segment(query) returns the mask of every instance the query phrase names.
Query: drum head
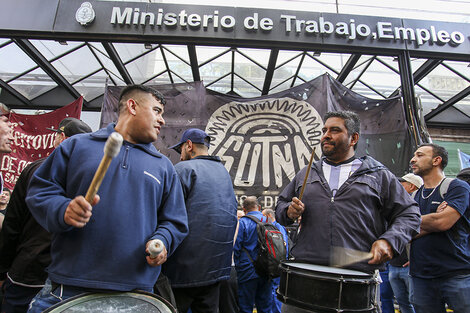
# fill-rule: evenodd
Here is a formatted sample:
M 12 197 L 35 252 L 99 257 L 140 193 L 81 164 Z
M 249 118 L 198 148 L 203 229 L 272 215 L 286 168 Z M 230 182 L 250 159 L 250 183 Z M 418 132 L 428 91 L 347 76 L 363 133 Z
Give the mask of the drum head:
M 114 293 L 86 293 L 68 299 L 55 305 L 44 311 L 53 313 L 61 312 L 65 313 L 92 312 L 111 312 L 130 313 L 134 312 L 147 313 L 175 313 L 177 312 L 165 299 L 153 294 L 145 292 L 118 292 Z
M 369 277 L 373 275 L 358 271 L 340 268 L 331 267 L 319 265 L 305 263 L 283 262 L 289 268 L 301 269 L 309 271 L 319 272 L 329 274 L 341 275 L 359 277 Z

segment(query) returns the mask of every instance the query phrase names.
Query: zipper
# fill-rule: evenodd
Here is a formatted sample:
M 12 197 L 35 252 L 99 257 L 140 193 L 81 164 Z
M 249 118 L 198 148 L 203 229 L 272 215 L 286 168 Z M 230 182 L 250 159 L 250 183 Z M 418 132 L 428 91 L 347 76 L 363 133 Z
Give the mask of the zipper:
M 128 165 L 128 159 L 130 148 L 127 144 L 125 147 L 125 151 L 122 164 L 122 168 L 127 169 Z

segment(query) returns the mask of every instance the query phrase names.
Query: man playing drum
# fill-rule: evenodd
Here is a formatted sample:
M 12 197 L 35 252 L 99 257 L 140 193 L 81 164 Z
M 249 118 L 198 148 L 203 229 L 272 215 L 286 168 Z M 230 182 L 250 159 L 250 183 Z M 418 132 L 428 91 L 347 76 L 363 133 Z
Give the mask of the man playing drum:
M 172 163 L 151 144 L 157 140 L 161 128 L 165 123 L 163 116 L 165 100 L 159 92 L 145 86 L 133 85 L 125 88 L 120 95 L 118 121 L 93 133 L 76 135 L 64 141 L 44 162 L 32 177 L 26 200 L 32 214 L 45 229 L 52 233 L 51 261 L 45 286 L 32 301 L 29 312 L 40 312 L 57 303 L 84 292 L 123 291 L 141 290 L 151 292 L 160 272 L 160 266 L 182 241 L 188 232 L 187 217 L 182 188 Z M 98 194 L 90 202 L 84 197 L 103 156 L 103 147 L 114 131 L 122 135 L 124 142 L 111 162 Z M 148 246 L 153 239 L 159 239 L 164 246 L 159 254 L 148 256 Z
M 330 261 L 333 247 L 342 247 L 347 249 L 370 252 L 371 259 L 351 264 L 347 268 L 369 273 L 374 272 L 382 264 L 402 252 L 406 244 L 419 231 L 420 219 L 419 209 L 416 204 L 406 192 L 394 175 L 383 165 L 369 156 L 358 158 L 355 154 L 355 149 L 359 139 L 360 123 L 358 115 L 351 111 L 326 112 L 320 145 L 324 156 L 318 161 L 313 163 L 306 185 L 302 201 L 298 199 L 307 168 L 302 169 L 281 193 L 276 208 L 276 220 L 283 225 L 292 224 L 297 218 L 302 217 L 298 238 L 291 251 L 295 261 L 327 266 L 331 266 Z M 283 305 L 283 312 L 306 312 L 291 305 Z

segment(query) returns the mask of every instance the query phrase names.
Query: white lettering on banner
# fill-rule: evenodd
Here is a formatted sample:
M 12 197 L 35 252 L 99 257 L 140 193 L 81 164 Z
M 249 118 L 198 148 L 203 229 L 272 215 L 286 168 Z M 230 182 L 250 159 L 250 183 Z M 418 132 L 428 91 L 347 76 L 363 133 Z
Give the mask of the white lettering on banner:
M 329 21 L 327 17 L 321 16 L 317 20 L 309 19 L 299 19 L 296 15 L 280 14 L 279 19 L 280 25 L 276 25 L 272 18 L 261 16 L 258 12 L 254 12 L 243 18 L 243 29 L 248 32 L 253 32 L 257 31 L 270 32 L 276 29 L 284 31 L 288 37 L 291 33 L 298 34 L 304 32 L 308 34 L 317 34 L 323 37 L 334 36 L 347 39 L 349 41 L 368 38 L 375 40 L 398 42 L 415 42 L 418 47 L 426 43 L 432 44 L 457 46 L 465 42 L 466 36 L 460 32 L 438 29 L 433 25 L 426 27 L 421 26 L 416 28 L 399 26 L 393 26 L 392 22 L 382 21 L 377 22 L 375 26 L 359 23 L 353 18 L 348 21 Z M 140 8 L 124 7 L 112 7 L 110 23 L 114 25 L 165 27 L 197 30 L 202 28 L 203 31 L 218 30 L 219 27 L 227 31 L 234 29 L 237 24 L 235 17 L 227 15 L 219 17 L 219 11 L 215 10 L 209 14 L 200 14 L 189 12 L 185 9 L 178 12 L 165 12 L 161 7 L 155 12 L 143 12 Z
M 40 135 L 28 135 L 19 131 L 15 130 L 14 129 L 13 136 L 14 147 L 15 146 L 27 149 L 34 149 L 36 150 L 49 149 L 53 148 L 53 144 L 55 136 L 55 133 L 44 134 Z
M 220 157 L 234 180 L 234 187 L 239 190 L 251 187 L 259 187 L 268 191 L 276 191 L 294 177 L 296 173 L 308 163 L 313 146 L 318 145 L 321 135 L 321 130 L 323 123 L 318 113 L 309 103 L 289 98 L 274 98 L 265 100 L 240 103 L 233 102 L 225 104 L 215 111 L 210 118 L 206 127 L 206 131 L 211 137 L 211 145 L 209 153 Z M 316 152 L 318 159 L 321 152 L 318 148 Z

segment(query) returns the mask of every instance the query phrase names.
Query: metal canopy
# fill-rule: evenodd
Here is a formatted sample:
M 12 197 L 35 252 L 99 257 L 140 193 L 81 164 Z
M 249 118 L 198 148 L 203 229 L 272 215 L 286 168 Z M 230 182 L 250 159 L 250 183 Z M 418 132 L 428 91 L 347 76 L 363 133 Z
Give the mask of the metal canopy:
M 438 58 L 434 54 L 432 59 L 418 57 L 397 51 L 388 55 L 372 53 L 366 48 L 349 53 L 335 48 L 303 49 L 298 45 L 294 48 L 269 47 L 268 43 L 254 48 L 241 45 L 234 46 L 232 41 L 218 40 L 209 45 L 180 42 L 165 43 L 151 42 L 142 37 L 125 43 L 110 35 L 108 40 L 75 41 L 65 38 L 55 41 L 50 33 L 39 36 L 24 37 L 0 38 L 0 100 L 11 109 L 57 109 L 84 95 L 84 111 L 100 111 L 105 85 L 122 85 L 135 83 L 152 84 L 165 84 L 198 81 L 203 80 L 206 87 L 219 92 L 249 97 L 269 94 L 304 83 L 326 72 L 357 93 L 368 97 L 380 99 L 402 95 L 405 101 L 415 103 L 414 94 L 423 108 L 424 119 L 428 127 L 441 127 L 470 128 L 470 65 L 468 61 Z

